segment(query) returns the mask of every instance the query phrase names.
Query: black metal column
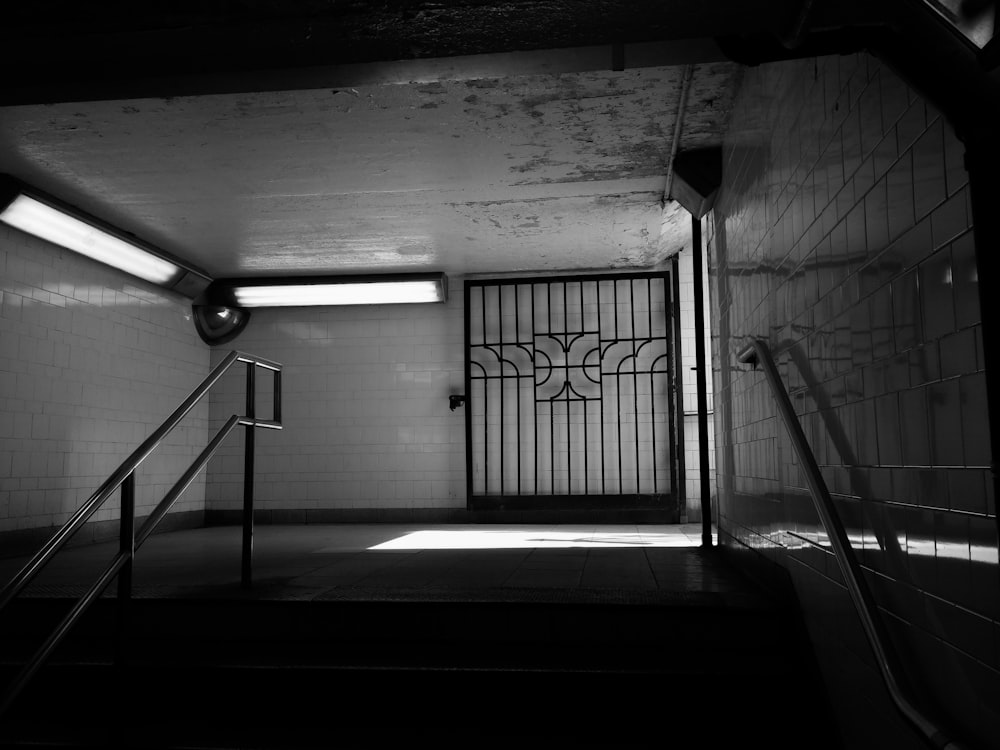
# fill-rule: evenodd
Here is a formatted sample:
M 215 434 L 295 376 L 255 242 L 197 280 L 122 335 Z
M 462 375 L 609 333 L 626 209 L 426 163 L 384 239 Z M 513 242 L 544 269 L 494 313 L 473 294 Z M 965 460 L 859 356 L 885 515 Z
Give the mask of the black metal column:
M 242 546 L 241 584 L 243 588 L 250 588 L 252 584 L 252 568 L 254 508 L 254 475 L 255 429 L 254 425 L 246 425 L 245 430 L 245 442 L 244 498 L 243 511 Z M 255 419 L 255 365 L 247 362 L 246 383 L 246 416 L 251 419 Z
M 466 507 L 472 511 L 473 481 L 473 442 L 471 438 L 472 432 L 472 411 L 475 395 L 472 388 L 471 371 L 471 361 L 468 354 L 470 350 L 471 310 L 470 303 L 471 297 L 469 281 L 465 281 L 464 286 L 463 308 L 464 316 L 464 382 L 465 404 L 464 414 L 465 432 Z
M 704 339 L 705 333 L 702 254 L 701 220 L 692 215 L 692 243 L 694 302 L 697 404 L 698 414 L 700 487 L 702 518 L 702 546 L 712 547 L 711 514 L 711 490 L 709 470 L 706 357 Z

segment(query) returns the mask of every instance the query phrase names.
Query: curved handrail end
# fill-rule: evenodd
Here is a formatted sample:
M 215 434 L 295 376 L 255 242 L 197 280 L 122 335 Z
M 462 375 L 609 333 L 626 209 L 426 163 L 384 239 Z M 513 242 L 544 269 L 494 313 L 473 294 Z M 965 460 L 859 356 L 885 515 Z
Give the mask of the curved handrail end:
M 752 343 L 747 346 L 738 352 L 737 359 L 740 363 L 750 364 L 756 367 L 758 360 L 757 347 Z

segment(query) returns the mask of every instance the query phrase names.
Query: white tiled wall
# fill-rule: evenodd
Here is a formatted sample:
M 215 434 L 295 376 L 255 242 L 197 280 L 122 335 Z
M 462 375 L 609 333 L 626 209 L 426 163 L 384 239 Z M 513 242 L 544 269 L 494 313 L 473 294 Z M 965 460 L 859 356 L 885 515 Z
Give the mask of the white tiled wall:
M 209 371 L 209 349 L 196 337 L 188 302 L 93 262 L 5 227 L 0 229 L 0 295 L 0 531 L 53 526 L 66 519 Z M 254 311 L 250 325 L 234 346 L 284 363 L 284 432 L 258 432 L 256 496 L 259 508 L 465 508 L 464 409 L 448 410 L 448 394 L 464 392 L 462 281 L 454 278 L 448 304 Z M 138 514 L 147 514 L 206 442 L 210 407 L 214 430 L 228 414 L 244 412 L 244 372 L 235 369 L 213 390 L 209 402 L 198 407 L 138 475 Z M 182 510 L 239 508 L 242 501 L 242 431 L 233 436 L 208 468 L 208 489 L 200 477 L 175 507 Z M 687 430 L 688 503 L 698 509 L 697 427 L 693 415 Z M 682 257 L 681 288 L 685 332 L 693 327 L 690 257 Z M 685 391 L 693 394 L 694 341 L 688 333 L 684 341 Z M 260 414 L 268 415 L 270 378 L 260 375 Z M 117 496 L 93 520 L 117 519 Z M 223 345 L 211 353 L 212 365 L 233 347 Z M 695 410 L 694 396 L 687 396 L 687 409 Z
M 0 508 L 0 532 L 61 524 L 184 399 L 190 390 L 207 374 L 209 351 L 194 332 L 187 300 L 158 290 L 113 269 L 0 225 Z M 206 403 L 197 408 L 137 473 L 137 515 L 146 515 L 204 446 L 208 408 Z M 204 481 L 201 477 L 179 501 L 176 510 L 201 510 L 204 506 Z M 94 521 L 118 518 L 118 494 L 93 517 Z
M 449 411 L 448 395 L 464 391 L 462 281 L 452 280 L 447 304 L 358 306 L 254 310 L 247 328 L 233 343 L 212 350 L 213 363 L 235 348 L 283 363 L 283 432 L 260 431 L 257 435 L 255 505 L 260 510 L 465 508 L 465 407 Z M 209 464 L 208 509 L 229 510 L 242 507 L 243 467 L 242 436 L 235 436 Z M 228 374 L 213 393 L 210 419 L 215 430 L 231 414 L 244 412 L 245 374 L 242 369 Z M 270 417 L 271 376 L 260 376 L 258 416 Z
M 766 339 L 866 579 L 906 672 L 945 726 L 955 727 L 971 746 L 996 747 L 1000 731 L 1000 552 L 992 474 L 976 241 L 972 223 L 965 147 L 945 117 L 887 66 L 861 53 L 771 64 L 747 70 L 732 111 L 724 152 L 724 185 L 707 229 L 718 303 L 717 415 L 720 541 L 750 565 L 757 556 L 786 567 L 794 582 L 844 730 L 844 745 L 854 748 L 914 747 L 884 693 L 801 469 L 761 371 L 737 363 L 737 354 L 752 336 Z

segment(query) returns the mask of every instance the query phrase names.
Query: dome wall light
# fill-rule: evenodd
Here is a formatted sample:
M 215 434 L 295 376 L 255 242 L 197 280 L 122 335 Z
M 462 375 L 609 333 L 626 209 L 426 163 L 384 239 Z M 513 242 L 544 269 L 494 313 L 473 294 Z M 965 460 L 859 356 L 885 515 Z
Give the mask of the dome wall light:
M 194 304 L 192 307 L 195 326 L 200 338 L 209 345 L 216 345 L 226 343 L 236 338 L 246 327 L 249 321 L 250 313 L 242 309 L 217 305 L 202 305 Z
M 33 188 L 8 175 L 0 175 L 0 221 L 19 230 L 80 254 L 129 274 L 193 298 L 212 281 L 206 273 L 131 235 L 71 205 Z
M 209 345 L 223 344 L 233 340 L 246 328 L 250 318 L 250 312 L 236 305 L 231 289 L 227 284 L 214 281 L 192 302 L 193 320 L 197 331 L 202 340 Z
M 220 279 L 212 283 L 210 298 L 240 308 L 428 303 L 439 303 L 447 301 L 447 277 L 442 273 L 421 274 L 361 275 L 272 278 L 268 279 Z

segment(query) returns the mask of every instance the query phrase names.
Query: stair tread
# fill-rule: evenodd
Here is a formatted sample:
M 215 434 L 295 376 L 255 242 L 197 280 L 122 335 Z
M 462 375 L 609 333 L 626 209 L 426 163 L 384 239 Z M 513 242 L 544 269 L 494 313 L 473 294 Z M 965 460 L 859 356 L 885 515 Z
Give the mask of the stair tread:
M 243 590 L 236 584 L 221 586 L 203 586 L 135 585 L 132 594 L 132 599 L 186 602 L 285 602 L 290 603 L 313 602 L 429 602 L 476 603 L 607 604 L 684 607 L 688 606 L 769 609 L 775 604 L 763 594 L 752 590 L 736 591 L 731 588 L 693 591 L 688 590 L 579 587 L 524 587 L 502 586 L 489 587 L 423 586 L 332 586 L 317 587 L 288 585 L 283 582 L 257 584 L 251 590 Z M 21 600 L 76 601 L 88 588 L 81 585 L 44 585 L 32 584 L 19 595 Z M 98 601 L 103 604 L 115 601 L 114 592 L 109 588 Z

